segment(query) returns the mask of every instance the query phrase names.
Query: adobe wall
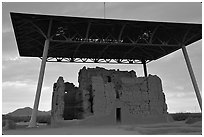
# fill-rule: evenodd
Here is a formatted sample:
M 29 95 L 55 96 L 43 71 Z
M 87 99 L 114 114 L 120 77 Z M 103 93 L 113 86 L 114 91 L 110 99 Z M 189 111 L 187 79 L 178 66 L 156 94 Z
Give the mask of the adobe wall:
M 151 121 L 156 122 L 167 122 L 167 106 L 165 100 L 165 96 L 162 90 L 162 84 L 160 78 L 157 76 L 150 75 L 147 77 L 137 77 L 135 72 L 133 71 L 105 70 L 107 69 L 97 67 L 95 68 L 87 68 L 83 67 L 79 72 L 78 78 L 79 86 L 75 91 L 78 93 L 72 97 L 76 97 L 77 94 L 81 96 L 77 99 L 82 104 L 77 104 L 83 108 L 83 112 L 79 114 L 82 116 L 80 117 L 85 119 L 85 123 L 88 121 L 96 122 L 104 119 L 100 122 L 116 123 L 116 109 L 119 108 L 121 109 L 121 122 L 126 124 L 133 123 L 147 123 Z M 64 85 L 57 82 L 57 88 L 54 89 L 53 96 L 53 102 L 61 102 L 59 104 L 63 105 L 62 100 L 60 101 L 55 99 L 58 94 L 58 98 L 62 98 L 65 94 L 65 90 Z M 62 109 L 65 109 L 62 107 L 56 106 L 53 107 L 52 116 L 57 120 L 63 120 Z M 64 94 L 61 92 L 64 88 Z M 59 93 L 55 93 L 56 91 L 59 90 Z M 51 104 L 55 105 L 55 103 Z
M 65 82 L 64 83 L 63 77 L 59 77 L 57 81 L 57 83 L 54 83 L 53 90 L 52 102 L 51 119 L 51 123 L 55 123 L 55 121 L 60 121 L 76 119 L 82 119 L 83 117 L 83 104 L 82 92 L 77 88 L 79 87 L 75 87 L 73 83 Z
M 79 87 L 83 93 L 84 117 L 93 116 L 104 116 L 115 117 L 116 113 L 116 108 L 121 108 L 121 122 L 127 123 L 132 122 L 131 117 L 134 119 L 143 117 L 145 118 L 152 117 L 156 118 L 165 116 L 167 113 L 167 106 L 165 100 L 165 96 L 162 90 L 162 84 L 160 78 L 157 76 L 150 75 L 147 77 L 137 77 L 135 72 L 133 71 L 106 70 L 105 68 L 89 68 L 88 69 L 84 68 L 80 70 L 79 75 Z M 90 100 L 93 96 L 92 104 Z M 165 121 L 163 117 L 161 121 Z M 115 116 L 110 116 L 110 114 L 113 115 Z M 127 119 L 130 118 L 130 120 Z
M 82 102 L 83 104 L 82 92 L 77 88 L 79 87 L 74 87 L 76 86 L 72 83 L 67 82 L 63 84 L 65 84 L 64 104 L 64 114 L 63 116 L 64 120 L 82 119 L 83 117 L 83 106 Z
M 64 100 L 65 86 L 64 82 L 63 77 L 59 77 L 56 84 L 55 82 L 53 88 L 52 100 L 52 104 L 51 108 L 52 106 L 51 113 L 51 123 L 54 123 L 54 121 L 59 120 L 65 120 L 63 119 L 64 105 Z
M 113 103 L 113 101 L 115 101 L 116 96 L 116 92 L 118 95 L 121 94 L 121 82 L 120 77 L 123 77 L 136 78 L 136 75 L 134 71 L 122 71 L 116 70 L 118 71 L 112 70 L 107 70 L 103 68 L 95 67 L 97 68 L 87 68 L 87 70 L 84 66 L 79 72 L 78 79 L 79 85 L 79 89 L 82 91 L 83 95 L 84 116 L 85 117 L 92 115 L 102 114 L 106 114 L 110 112 L 111 108 L 110 108 L 106 106 L 111 106 L 107 104 L 109 103 Z M 103 106 L 103 110 L 100 111 L 102 112 L 98 112 L 99 110 L 97 109 L 102 109 Z M 97 86 L 101 86 L 98 89 Z

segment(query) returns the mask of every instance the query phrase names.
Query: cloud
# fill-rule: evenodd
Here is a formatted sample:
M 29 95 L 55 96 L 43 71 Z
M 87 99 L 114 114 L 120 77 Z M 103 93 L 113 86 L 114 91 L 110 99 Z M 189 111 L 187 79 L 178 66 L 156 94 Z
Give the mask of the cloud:
M 39 70 L 38 66 L 40 65 L 40 61 L 37 61 L 37 59 L 24 59 L 17 57 L 13 57 L 15 58 L 9 57 L 11 58 L 4 58 L 2 61 L 2 66 L 4 66 L 4 69 L 2 69 L 2 80 L 3 82 L 8 81 L 21 81 L 28 80 L 32 81 L 36 79 L 37 79 L 37 75 L 36 75 Z
M 180 2 L 173 3 L 174 2 L 170 3 L 164 3 L 158 7 L 157 7 L 160 11 L 164 11 L 162 12 L 158 12 L 159 16 L 163 18 L 165 20 L 177 21 L 186 22 L 202 22 L 202 4 L 199 2 L 190 3 L 186 2 Z
M 12 63 L 12 61 L 17 62 L 25 62 L 26 60 L 22 58 L 21 58 L 18 56 L 13 57 L 11 56 L 5 56 L 7 57 L 3 56 L 2 60 L 3 62 L 7 62 L 11 61 Z M 28 63 L 28 60 L 27 61 Z
M 201 24 L 202 20 L 201 3 L 193 3 L 181 2 L 183 3 L 175 2 L 149 2 L 145 3 L 139 2 L 126 2 L 122 3 L 107 3 L 108 7 L 107 8 L 107 16 L 110 18 L 118 18 L 127 19 L 146 20 L 163 21 L 184 22 L 200 22 Z
M 32 107 L 33 104 L 36 91 L 36 84 L 31 83 L 28 81 L 8 81 L 2 83 L 2 95 L 3 107 L 2 109 L 3 113 L 6 113 L 14 110 L 21 107 Z M 43 86 L 41 94 L 41 100 L 43 100 L 44 104 L 46 104 L 49 106 L 51 106 L 50 102 L 52 94 L 52 89 L 49 87 Z M 40 106 L 45 109 L 46 108 L 41 105 Z
M 3 57 L 12 57 L 20 55 L 18 53 L 18 51 L 17 46 L 14 35 L 13 31 L 9 31 L 9 29 L 4 31 L 6 32 L 2 34 L 2 53 Z
M 185 90 L 186 91 L 182 90 L 182 92 L 179 88 L 179 90 L 170 90 L 167 92 L 166 93 L 166 97 L 169 99 L 173 99 L 177 98 L 177 99 L 185 97 L 186 98 L 191 98 L 195 96 L 195 93 L 193 91 L 189 91 Z
M 168 112 L 195 112 L 195 108 L 196 108 L 196 112 L 200 112 L 199 104 L 198 103 L 195 93 L 193 89 L 185 88 L 183 90 L 183 87 L 175 86 L 175 87 L 173 86 L 172 88 L 168 88 L 165 92 L 166 101 L 168 108 Z
M 197 97 L 192 96 L 190 97 L 182 97 L 171 99 L 167 99 L 168 105 L 168 112 L 195 112 L 195 108 L 196 108 L 196 112 L 200 112 L 200 110 L 198 102 L 196 98 Z
M 82 2 L 78 3 L 69 3 L 73 5 L 70 5 L 67 3 L 64 4 L 68 4 L 67 7 L 68 5 L 71 7 L 67 8 L 64 8 L 64 11 L 62 13 L 65 15 L 77 16 L 84 17 L 98 17 L 103 18 L 104 14 L 104 10 L 103 9 L 104 7 L 103 2 Z
M 2 31 L 2 33 L 5 33 L 12 32 L 12 28 L 11 27 L 3 26 Z
M 179 90 L 183 91 L 184 89 L 184 87 L 179 85 L 179 86 L 174 87 L 178 90 Z
M 3 88 L 10 87 L 8 86 L 13 87 L 15 88 L 18 87 L 21 88 L 19 87 L 24 87 L 28 85 L 25 83 L 20 82 L 18 81 L 12 82 L 6 81 L 8 82 L 3 82 L 2 87 Z
M 3 92 L 4 92 L 8 89 L 13 89 L 8 92 L 13 93 L 17 91 L 23 92 L 26 91 L 25 95 L 26 94 L 29 94 L 36 90 L 37 85 L 34 83 L 30 83 L 30 81 L 5 81 L 7 82 L 3 82 L 2 85 Z M 50 87 L 44 86 L 43 85 L 43 90 L 47 90 L 51 88 Z M 15 99 L 15 96 L 14 97 Z

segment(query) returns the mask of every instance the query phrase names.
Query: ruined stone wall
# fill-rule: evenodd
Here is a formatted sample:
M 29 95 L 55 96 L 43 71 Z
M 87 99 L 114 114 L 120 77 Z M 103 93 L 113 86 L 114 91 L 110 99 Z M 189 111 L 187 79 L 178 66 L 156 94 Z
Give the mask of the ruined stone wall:
M 113 100 L 114 102 L 116 97 L 116 92 L 118 96 L 119 95 L 121 91 L 119 90 L 121 86 L 121 82 L 120 77 L 136 77 L 136 75 L 134 71 L 122 71 L 116 70 L 118 71 L 112 70 L 107 70 L 103 68 L 95 67 L 97 68 L 90 68 L 86 69 L 85 67 L 79 71 L 79 75 L 78 79 L 79 85 L 79 89 L 82 91 L 83 95 L 84 116 L 85 117 L 92 115 L 93 115 L 94 112 L 96 116 L 98 114 L 102 115 L 107 114 L 109 113 L 106 111 L 110 111 L 111 103 L 113 104 Z M 111 92 L 106 92 L 104 91 L 109 91 L 109 88 Z M 101 111 L 99 111 L 100 108 Z
M 51 118 L 51 123 L 54 123 L 54 121 L 59 120 L 63 120 L 64 104 L 64 97 L 65 87 L 63 77 L 59 77 L 59 79 L 58 79 L 56 84 L 55 82 L 53 88 L 52 103 Z
M 84 68 L 80 70 L 79 75 L 79 87 L 81 91 L 82 89 L 83 95 L 84 117 L 87 117 L 92 115 L 97 116 L 101 116 L 108 115 L 117 108 L 121 108 L 122 112 L 122 116 L 132 115 L 133 116 L 137 116 L 154 115 L 158 115 L 167 114 L 167 107 L 164 94 L 162 90 L 162 85 L 161 81 L 159 77 L 150 75 L 147 77 L 139 77 L 138 79 L 134 71 L 123 71 L 107 70 L 103 68 L 97 68 L 89 68 L 88 69 Z
M 64 83 L 63 77 L 59 77 L 59 78 L 57 81 L 57 83 L 54 83 L 53 90 L 52 103 L 51 118 L 51 122 L 54 123 L 57 121 L 70 120 L 75 119 L 79 119 L 83 118 L 83 108 L 82 101 L 83 103 L 82 92 L 76 87 L 75 87 L 73 83 L 65 82 Z
M 75 87 L 73 83 L 66 82 L 65 85 L 64 103 L 64 114 L 63 116 L 64 120 L 81 119 L 83 118 L 83 107 L 82 105 L 83 101 L 82 96 L 82 92 L 77 88 L 79 87 Z
M 95 68 L 87 68 L 83 67 L 79 72 L 78 79 L 79 85 L 79 89 L 70 83 L 64 83 L 62 76 L 58 80 L 54 85 L 53 95 L 52 102 L 52 119 L 56 121 L 63 120 L 79 119 L 84 118 L 86 119 L 92 117 L 106 117 L 110 119 L 108 121 L 112 120 L 112 123 L 116 122 L 116 109 L 120 108 L 121 112 L 121 119 L 123 123 L 130 123 L 141 122 L 150 120 L 154 119 L 158 122 L 166 119 L 167 111 L 167 107 L 164 94 L 162 88 L 162 83 L 159 77 L 155 75 L 150 75 L 147 77 L 137 77 L 135 72 L 133 71 L 106 70 L 106 69 L 97 67 Z M 93 121 L 97 121 L 94 118 Z
M 167 105 L 166 105 L 164 93 L 162 91 L 162 87 L 160 78 L 156 76 L 149 75 L 148 77 L 132 78 L 121 78 L 122 82 L 122 86 L 121 90 L 122 90 L 121 102 L 123 103 L 123 107 L 129 109 L 129 113 L 133 114 L 134 115 L 142 114 L 143 116 L 146 115 L 150 115 L 167 114 Z

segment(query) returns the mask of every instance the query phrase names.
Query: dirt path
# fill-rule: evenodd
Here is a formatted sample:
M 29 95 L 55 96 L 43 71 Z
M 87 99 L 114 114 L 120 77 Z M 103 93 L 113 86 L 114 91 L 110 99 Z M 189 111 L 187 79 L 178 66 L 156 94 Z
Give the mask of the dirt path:
M 73 126 L 56 128 L 52 128 L 48 126 L 43 126 L 36 128 L 21 128 L 13 130 L 9 130 L 3 131 L 4 134 L 11 135 L 140 135 L 138 134 L 149 135 L 158 134 L 162 135 L 166 134 L 167 135 L 201 135 L 202 133 L 202 122 L 200 121 L 193 124 L 185 124 L 185 121 L 179 121 L 175 122 L 163 124 L 159 124 L 141 125 L 130 125 L 110 126 L 89 126 L 91 127 L 83 126 Z

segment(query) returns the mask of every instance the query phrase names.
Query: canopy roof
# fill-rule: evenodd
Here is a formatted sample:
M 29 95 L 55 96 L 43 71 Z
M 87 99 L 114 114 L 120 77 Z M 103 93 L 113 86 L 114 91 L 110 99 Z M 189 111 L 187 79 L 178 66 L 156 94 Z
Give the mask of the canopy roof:
M 181 48 L 182 44 L 186 46 L 202 38 L 202 24 L 182 23 L 161 22 L 145 21 L 121 20 L 109 19 L 89 18 L 47 15 L 34 14 L 16 13 L 11 12 L 11 17 L 20 56 L 29 57 L 42 57 L 43 50 L 45 39 L 50 38 L 50 45 L 48 55 L 48 61 L 61 61 L 74 62 L 78 59 L 85 63 L 89 60 L 96 62 L 110 62 L 114 60 L 118 63 L 140 63 L 141 60 L 150 61 L 158 59 L 171 53 Z

